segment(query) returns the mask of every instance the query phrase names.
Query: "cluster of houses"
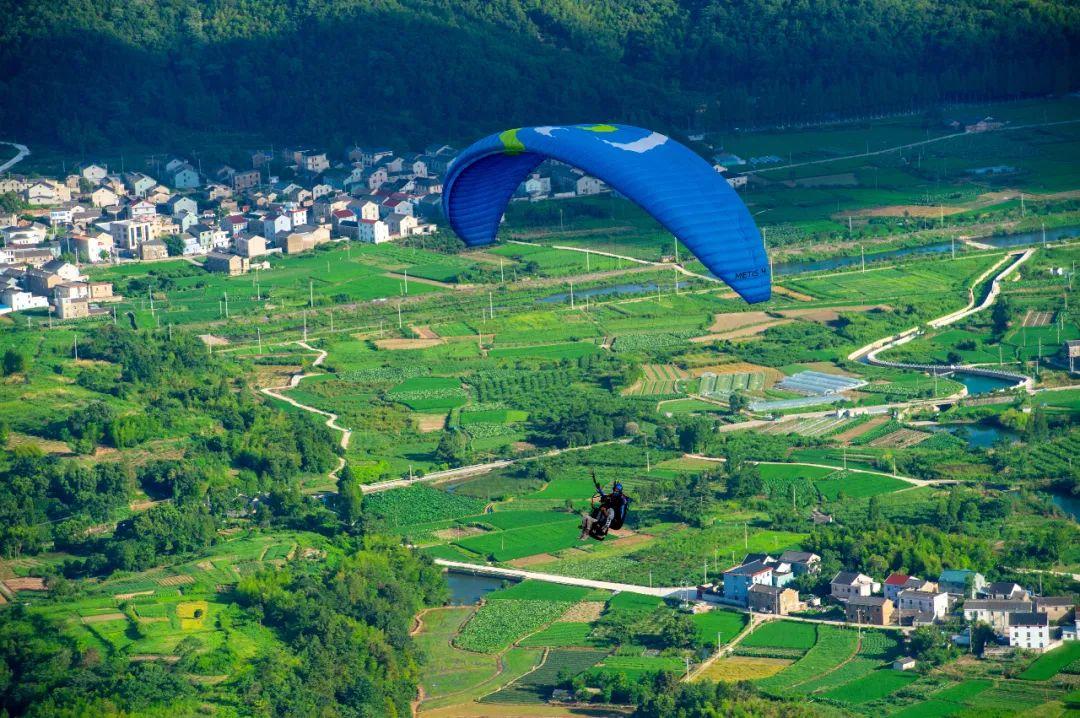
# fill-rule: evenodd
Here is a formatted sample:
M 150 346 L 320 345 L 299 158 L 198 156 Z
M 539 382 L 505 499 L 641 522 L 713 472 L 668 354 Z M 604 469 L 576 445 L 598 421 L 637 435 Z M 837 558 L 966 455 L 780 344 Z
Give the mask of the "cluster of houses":
M 108 304 L 122 300 L 122 296 L 113 294 L 113 284 L 109 282 L 88 280 L 77 266 L 58 258 L 53 258 L 37 266 L 13 265 L 0 268 L 0 314 L 35 309 L 44 309 L 61 320 L 78 319 L 109 312 Z
M 862 625 L 887 626 L 891 625 L 918 626 L 943 622 L 952 615 L 962 613 L 967 624 L 982 623 L 990 626 L 1008 647 L 1040 651 L 1056 646 L 1061 640 L 1076 640 L 1075 597 L 1036 597 L 1014 582 L 987 582 L 981 573 L 965 569 L 946 569 L 934 581 L 893 572 L 882 583 L 860 572 L 841 570 L 831 579 L 829 598 L 843 607 L 846 622 Z M 736 605 L 754 612 L 781 615 L 804 610 L 818 602 L 816 597 L 804 602 L 794 588 L 788 585 L 800 575 L 820 572 L 821 557 L 811 552 L 786 551 L 777 557 L 756 553 L 746 555 L 741 563 L 723 572 L 722 583 L 698 586 L 698 599 Z M 1072 624 L 1061 625 L 1065 620 L 1072 618 Z

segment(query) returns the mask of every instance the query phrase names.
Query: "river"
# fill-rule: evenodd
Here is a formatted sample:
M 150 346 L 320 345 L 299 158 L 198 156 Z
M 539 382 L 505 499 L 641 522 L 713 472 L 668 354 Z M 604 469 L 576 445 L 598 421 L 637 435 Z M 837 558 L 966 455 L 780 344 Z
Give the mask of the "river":
M 1010 430 L 990 424 L 972 423 L 962 424 L 942 424 L 922 426 L 919 428 L 934 432 L 939 432 L 943 431 L 951 433 L 966 441 L 969 448 L 990 448 L 1002 440 L 1006 440 L 1012 443 L 1018 440 L 1017 434 Z
M 776 263 L 773 268 L 774 277 L 831 270 L 858 265 L 863 259 L 858 256 L 845 256 L 813 261 Z M 899 257 L 949 253 L 952 249 L 952 242 L 942 242 L 933 244 L 865 254 L 866 263 L 883 261 Z M 1041 244 L 1044 238 L 1042 230 L 1015 234 L 970 238 L 974 241 L 1001 249 Z M 1045 230 L 1045 240 L 1049 242 L 1071 237 L 1080 236 L 1080 227 L 1073 226 Z
M 1075 520 L 1080 521 L 1080 498 L 1055 493 L 1051 495 L 1051 501 L 1069 515 Z

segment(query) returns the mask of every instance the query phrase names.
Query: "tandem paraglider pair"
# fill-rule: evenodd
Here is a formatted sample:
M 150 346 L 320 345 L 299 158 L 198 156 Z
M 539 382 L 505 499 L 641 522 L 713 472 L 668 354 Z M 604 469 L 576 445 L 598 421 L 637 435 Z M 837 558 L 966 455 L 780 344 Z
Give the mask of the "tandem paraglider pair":
M 606 494 L 593 473 L 592 477 L 596 491 L 591 500 L 591 511 L 582 514 L 581 532 L 579 538 L 584 541 L 587 536 L 601 541 L 605 539 L 609 530 L 617 530 L 621 529 L 628 514 L 631 499 L 624 494 L 621 482 L 615 481 L 612 492 Z

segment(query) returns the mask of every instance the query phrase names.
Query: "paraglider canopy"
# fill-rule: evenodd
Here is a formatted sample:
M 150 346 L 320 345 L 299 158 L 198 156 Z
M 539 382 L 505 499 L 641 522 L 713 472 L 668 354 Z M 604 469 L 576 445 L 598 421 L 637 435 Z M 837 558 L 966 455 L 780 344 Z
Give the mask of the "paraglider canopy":
M 572 125 L 519 128 L 486 137 L 467 148 L 451 164 L 444 181 L 443 212 L 452 229 L 471 247 L 493 242 L 505 208 L 518 185 L 545 159 L 554 159 L 579 168 L 600 179 L 643 208 L 683 243 L 706 267 L 750 303 L 767 301 L 771 293 L 770 267 L 762 238 L 742 200 L 713 167 L 685 146 L 659 133 L 627 125 Z

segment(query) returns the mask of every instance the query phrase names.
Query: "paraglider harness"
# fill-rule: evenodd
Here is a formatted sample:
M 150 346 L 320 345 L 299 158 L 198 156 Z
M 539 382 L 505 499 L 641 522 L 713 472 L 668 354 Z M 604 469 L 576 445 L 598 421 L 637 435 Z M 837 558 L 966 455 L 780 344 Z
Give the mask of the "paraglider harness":
M 622 528 L 626 518 L 631 500 L 623 494 L 620 483 L 616 482 L 614 492 L 606 494 L 597 480 L 594 471 L 592 476 L 596 492 L 590 500 L 591 510 L 588 535 L 595 540 L 604 540 L 609 530 L 613 529 L 617 530 Z M 607 509 L 613 509 L 613 514 L 609 523 L 606 517 Z

